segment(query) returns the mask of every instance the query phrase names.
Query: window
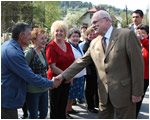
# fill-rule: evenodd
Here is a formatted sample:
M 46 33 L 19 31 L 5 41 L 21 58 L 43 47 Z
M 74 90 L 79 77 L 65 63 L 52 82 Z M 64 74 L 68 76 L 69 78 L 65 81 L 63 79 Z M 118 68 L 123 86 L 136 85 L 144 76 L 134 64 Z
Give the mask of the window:
M 93 14 L 90 14 L 90 20 L 92 18 Z

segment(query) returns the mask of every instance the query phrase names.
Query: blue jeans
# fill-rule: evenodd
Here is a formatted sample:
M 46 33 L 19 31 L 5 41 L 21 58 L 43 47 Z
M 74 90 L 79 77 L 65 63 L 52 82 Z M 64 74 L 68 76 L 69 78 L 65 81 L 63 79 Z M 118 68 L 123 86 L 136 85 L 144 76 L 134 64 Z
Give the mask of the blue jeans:
M 45 119 L 47 117 L 48 109 L 48 91 L 40 93 L 27 93 L 27 104 L 29 112 L 29 118 L 32 119 L 39 119 L 37 118 L 41 119 Z

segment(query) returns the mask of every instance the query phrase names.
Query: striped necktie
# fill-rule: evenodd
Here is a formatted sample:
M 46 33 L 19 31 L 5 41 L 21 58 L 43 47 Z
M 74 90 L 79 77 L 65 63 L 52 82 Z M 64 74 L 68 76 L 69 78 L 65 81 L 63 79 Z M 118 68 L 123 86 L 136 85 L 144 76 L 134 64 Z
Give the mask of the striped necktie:
M 106 40 L 108 38 L 104 37 L 102 39 L 102 44 L 104 52 L 105 54 L 106 48 L 107 47 Z

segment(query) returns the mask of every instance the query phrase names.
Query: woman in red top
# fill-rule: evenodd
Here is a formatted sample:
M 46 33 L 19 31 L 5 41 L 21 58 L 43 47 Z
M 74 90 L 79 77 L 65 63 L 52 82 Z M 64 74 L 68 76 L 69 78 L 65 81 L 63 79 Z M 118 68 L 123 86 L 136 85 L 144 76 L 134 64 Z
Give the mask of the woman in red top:
M 72 64 L 75 59 L 73 54 L 72 49 L 69 43 L 64 41 L 67 34 L 67 25 L 62 21 L 55 21 L 52 25 L 51 30 L 52 36 L 54 40 L 47 45 L 46 50 L 47 62 L 48 60 L 49 67 L 47 75 L 47 76 L 50 80 L 53 76 L 59 75 L 61 73 Z M 50 118 L 53 119 L 65 119 L 66 117 L 66 108 L 68 97 L 68 95 L 70 87 L 70 83 L 66 83 L 64 80 L 58 88 L 54 89 L 50 89 L 50 93 L 49 91 L 50 97 L 50 104 L 51 108 L 50 113 Z
M 145 63 L 144 70 L 144 95 L 143 94 L 142 99 L 143 101 L 143 98 L 144 96 L 148 86 L 149 86 L 149 26 L 147 25 L 142 24 L 138 26 L 137 27 L 137 35 L 140 40 L 142 47 L 143 47 L 142 52 L 144 60 L 144 65 Z M 136 106 L 136 115 L 138 116 L 139 111 L 141 106 L 142 101 L 139 102 L 137 103 Z

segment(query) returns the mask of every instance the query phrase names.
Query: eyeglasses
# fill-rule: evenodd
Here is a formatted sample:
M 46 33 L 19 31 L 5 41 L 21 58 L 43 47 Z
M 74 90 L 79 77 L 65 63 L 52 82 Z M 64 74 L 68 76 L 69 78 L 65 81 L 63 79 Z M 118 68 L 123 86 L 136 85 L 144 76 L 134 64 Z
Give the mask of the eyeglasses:
M 101 18 L 96 21 L 93 21 L 92 24 L 95 24 L 101 20 L 107 18 L 105 17 Z

